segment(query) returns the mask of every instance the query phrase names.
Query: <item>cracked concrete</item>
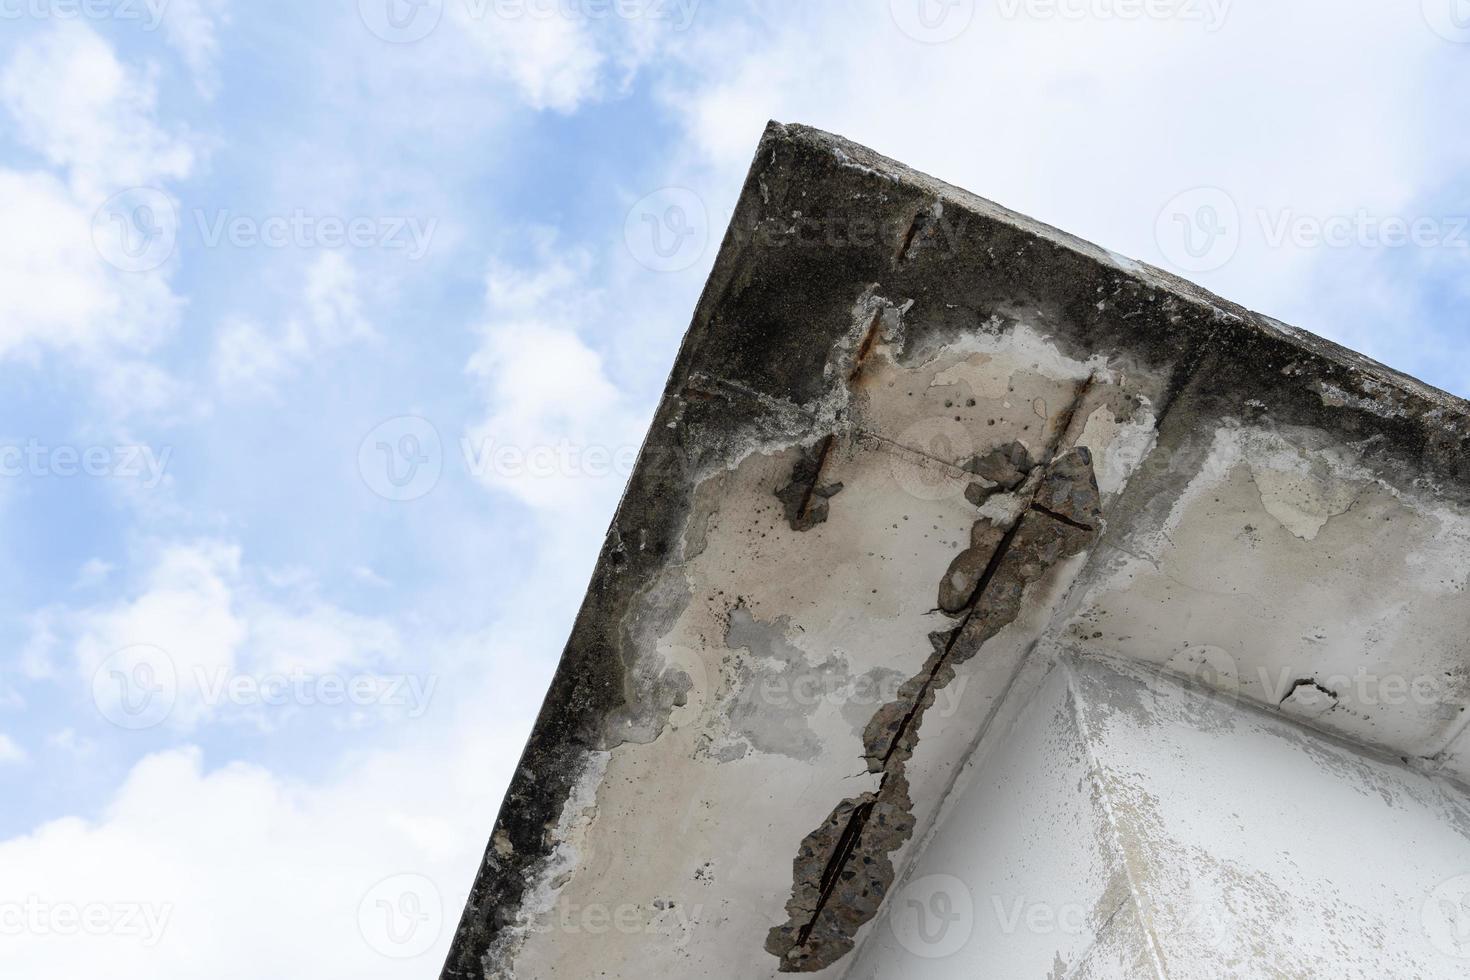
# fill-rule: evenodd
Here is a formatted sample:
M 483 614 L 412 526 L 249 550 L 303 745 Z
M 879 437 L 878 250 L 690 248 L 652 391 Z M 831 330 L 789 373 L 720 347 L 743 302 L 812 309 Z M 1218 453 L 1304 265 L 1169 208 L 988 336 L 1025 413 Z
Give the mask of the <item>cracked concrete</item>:
M 1349 745 L 1302 737 L 1300 728 L 1265 708 L 1241 707 L 1226 728 L 1199 725 L 1210 695 L 1158 672 L 1124 662 L 1045 649 L 1028 666 L 988 745 L 965 771 L 920 856 L 895 884 L 891 899 L 846 976 L 859 980 L 900 976 L 920 980 L 972 976 L 1210 980 L 1219 977 L 1456 977 L 1464 964 L 1435 945 L 1420 927 L 1421 908 L 1470 851 L 1470 813 L 1426 776 Z M 947 935 L 919 930 L 928 897 L 963 886 Z M 1412 837 L 1413 848 L 1366 847 L 1343 862 L 1344 840 L 1385 841 Z
M 1192 756 L 1188 780 L 1158 777 L 1181 760 L 1138 757 L 1149 782 L 1107 764 L 1104 742 L 1131 725 L 1141 746 L 1163 746 L 1180 723 L 1190 740 L 1251 736 L 1252 753 L 1297 767 L 1319 792 L 1419 809 L 1448 855 L 1458 855 L 1457 781 L 1470 777 L 1470 659 L 1463 642 L 1470 563 L 1470 415 L 1465 404 L 1355 355 L 822 133 L 774 124 L 767 132 L 604 549 L 551 690 L 507 795 L 443 974 L 445 978 L 772 976 L 793 969 L 823 977 L 922 976 L 927 960 L 904 945 L 901 912 L 946 922 L 955 909 L 906 892 L 944 834 L 963 826 L 977 847 L 1025 845 L 1021 870 L 1055 867 L 1056 905 L 1077 904 L 1079 941 L 1010 930 L 936 959 L 986 974 L 1079 977 L 1192 976 L 1212 959 L 1188 932 L 1196 896 L 1249 943 L 1231 951 L 1293 976 L 1306 970 L 1273 917 L 1305 894 L 1297 925 L 1333 921 L 1315 963 L 1399 934 L 1370 908 L 1330 900 L 1357 872 L 1306 880 L 1235 849 L 1243 831 L 1224 816 L 1206 826 L 1229 846 L 1206 847 L 1190 808 L 1233 809 L 1207 779 L 1210 755 Z M 867 245 L 826 246 L 791 231 L 803 218 L 870 223 L 902 232 Z M 1064 659 L 1075 680 L 1054 711 L 1036 708 L 1037 678 Z M 978 881 L 979 903 L 1002 897 L 1001 922 L 1033 922 L 1033 903 Z M 1446 976 L 1422 949 L 1362 963 Z M 956 824 L 955 807 L 976 793 L 993 823 Z M 1095 661 L 1134 681 L 1080 687 Z M 1079 806 L 1102 814 L 1105 834 L 1077 834 Z M 1393 878 L 1398 901 L 1419 881 Z
M 955 679 L 954 666 L 979 652 L 982 645 L 1016 619 L 1028 584 L 1047 574 L 1059 561 L 1079 553 L 1090 541 L 1100 514 L 1098 490 L 1089 449 L 1074 446 L 1046 464 L 1031 482 L 1031 505 L 1003 530 L 982 519 L 972 530 L 971 543 L 940 580 L 941 608 L 951 615 L 964 614 L 958 629 L 929 635 L 934 651 L 922 670 L 901 688 L 899 699 L 883 706 L 866 728 L 864 753 L 870 772 L 883 774 L 877 793 L 841 802 L 823 826 L 805 839 L 794 863 L 794 892 L 787 904 L 788 922 L 771 930 L 764 947 L 780 959 L 782 972 L 815 972 L 834 964 L 853 948 L 857 931 L 873 917 L 892 883 L 894 871 L 890 855 L 910 839 L 914 826 L 906 770 L 919 739 L 924 716 L 940 691 Z M 1022 459 L 1030 473 L 1029 454 L 1005 446 L 983 457 L 990 469 L 1016 489 L 1029 478 L 1018 469 Z M 944 602 L 955 597 L 956 564 L 975 570 L 961 601 Z M 835 823 L 844 814 L 847 823 L 839 832 Z M 1093 521 L 1092 526 L 1079 523 L 1079 516 Z

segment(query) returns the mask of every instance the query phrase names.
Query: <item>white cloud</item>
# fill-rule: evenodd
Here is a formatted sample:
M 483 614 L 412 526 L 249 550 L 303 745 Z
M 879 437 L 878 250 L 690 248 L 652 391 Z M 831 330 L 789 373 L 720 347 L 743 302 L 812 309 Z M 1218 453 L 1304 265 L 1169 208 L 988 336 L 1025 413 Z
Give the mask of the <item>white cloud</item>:
M 54 166 L 68 170 L 72 188 L 80 200 L 97 205 L 113 191 L 187 177 L 194 168 L 197 154 L 189 142 L 164 131 L 155 121 L 157 95 L 154 71 L 134 71 L 118 60 L 112 47 L 96 32 L 78 22 L 60 21 L 53 29 L 22 45 L 0 78 L 0 99 L 16 121 L 19 139 L 43 155 Z
M 229 22 L 228 0 L 166 0 L 162 20 L 163 29 L 170 44 L 176 48 L 193 74 L 200 92 L 207 97 L 212 95 L 217 85 L 215 62 L 219 47 L 218 33 L 220 27 Z
M 0 168 L 0 212 L 6 215 L 9 233 L 0 242 L 0 358 L 35 358 L 48 349 L 98 369 L 104 385 L 118 361 L 148 351 L 171 333 L 182 305 L 169 286 L 169 235 L 176 226 L 176 208 L 162 190 L 109 214 L 101 209 L 115 191 L 187 177 L 195 167 L 196 153 L 189 141 L 164 131 L 155 121 L 156 87 L 152 72 L 131 69 L 118 60 L 111 46 L 91 29 L 77 22 L 62 22 L 23 41 L 0 75 L 0 104 L 15 120 L 17 137 L 63 174 Z M 158 387 L 114 391 L 110 405 L 118 411 L 158 397 Z M 137 271 L 118 261 L 117 245 L 143 245 L 149 268 Z M 120 240 L 114 220 L 124 223 Z
M 104 975 L 122 980 L 211 977 L 227 980 L 305 976 L 351 980 L 421 977 L 441 963 L 547 677 L 548 662 L 524 655 L 526 637 L 497 630 L 450 639 L 424 638 L 418 656 L 451 672 L 455 697 L 437 699 L 431 712 L 377 744 L 363 741 L 329 773 L 305 784 L 241 762 L 208 765 L 201 749 L 185 745 L 142 758 L 94 818 L 63 817 L 0 844 L 5 883 L 0 903 L 36 899 L 45 909 L 135 907 L 161 926 L 160 934 L 63 935 L 43 930 L 0 930 L 0 959 L 15 978 Z M 400 948 L 383 945 L 384 908 L 364 899 L 377 884 L 406 874 L 430 880 L 438 903 L 427 905 L 420 935 L 428 949 L 412 959 L 391 958 Z M 252 632 L 293 645 L 304 640 L 332 650 L 344 618 L 305 597 L 283 616 L 285 637 L 274 637 L 279 624 L 253 613 L 238 584 L 229 597 Z M 176 592 L 193 579 L 208 596 L 234 576 L 239 557 L 230 548 L 197 548 L 160 559 L 149 593 Z M 97 743 L 63 730 L 47 742 L 83 765 L 100 751 Z M 219 597 L 172 603 L 217 621 L 204 607 L 225 605 Z M 266 576 L 305 589 L 301 575 Z M 133 607 L 163 605 L 139 599 Z
M 634 5 L 636 16 L 617 15 L 627 4 L 613 4 L 600 16 L 579 13 L 575 4 L 535 2 L 521 4 L 470 0 L 445 4 L 445 22 L 426 44 L 433 45 L 438 63 L 450 71 L 485 76 L 508 86 L 527 108 L 571 113 L 583 106 L 623 94 L 641 69 L 654 63 L 659 53 L 694 20 L 699 0 L 684 0 L 662 5 Z M 661 10 L 666 16 L 648 16 Z
M 442 961 L 498 800 L 516 758 L 517 741 L 488 735 L 478 723 L 404 741 L 408 749 L 364 753 L 350 768 L 315 788 L 279 778 L 260 767 L 235 763 L 209 772 L 199 749 L 187 747 L 151 755 L 137 764 L 97 821 L 62 818 L 0 845 L 0 865 L 6 869 L 3 902 L 32 904 L 42 911 L 95 907 L 107 927 L 98 934 L 66 934 L 52 926 L 0 932 L 0 958 L 13 978 L 104 976 L 124 980 L 209 976 L 226 980 L 297 976 L 354 979 L 421 977 Z M 435 937 L 426 952 L 413 959 L 391 959 L 370 943 L 395 954 L 376 927 L 387 910 L 362 901 L 377 883 L 406 873 L 428 879 L 437 897 L 414 939 Z
M 104 262 L 92 241 L 93 210 L 75 198 L 61 182 L 47 173 L 0 170 L 0 212 L 6 215 L 11 232 L 0 237 L 0 359 L 8 355 L 34 356 L 42 348 L 60 349 L 84 360 L 99 358 L 114 349 L 147 349 L 168 333 L 177 319 L 180 304 L 161 275 L 126 273 Z
M 255 321 L 244 317 L 231 317 L 221 324 L 216 335 L 212 358 L 214 376 L 222 384 L 229 386 L 246 385 L 267 386 L 276 379 L 288 373 L 293 365 L 293 359 L 285 348 L 283 337 Z
M 79 570 L 73 589 L 89 589 L 104 583 L 116 568 L 113 564 L 103 559 L 94 557 L 85 561 Z
M 265 673 L 282 673 L 298 671 L 317 675 L 370 667 L 375 663 L 396 658 L 401 643 L 396 630 L 386 622 L 354 614 L 315 599 L 290 608 L 272 603 L 260 603 L 252 608 L 250 661 L 254 670 Z
M 143 758 L 97 817 L 60 819 L 0 845 L 7 893 L 59 903 L 142 903 L 168 915 L 163 940 L 151 948 L 124 936 L 0 935 L 0 960 L 14 977 L 416 977 L 436 968 L 559 645 L 568 589 L 577 595 L 625 475 L 614 463 L 637 447 L 648 424 L 641 403 L 621 385 L 637 369 L 661 376 L 688 311 L 669 283 L 613 252 L 593 257 L 543 237 L 521 262 L 491 265 L 478 347 L 466 369 L 483 393 L 484 411 L 468 433 L 487 485 L 533 507 L 537 539 L 511 592 L 516 614 L 494 628 L 500 648 L 535 652 L 487 657 L 487 641 L 405 644 L 406 627 L 324 601 L 308 578 L 271 576 L 247 564 L 234 543 L 200 542 L 162 547 L 129 592 L 38 612 L 18 673 L 23 680 L 90 686 L 93 670 L 117 648 L 143 642 L 167 648 L 186 680 L 168 737 L 233 718 L 188 683 L 194 671 L 378 671 L 412 656 L 432 670 L 479 670 L 421 725 L 393 729 L 394 752 L 360 744 L 338 772 L 309 786 L 245 763 L 210 769 L 199 749 L 185 747 Z M 1207 37 L 1183 25 L 978 22 L 952 45 L 921 46 L 896 31 L 881 1 L 863 18 L 844 6 L 780 2 L 756 28 L 716 20 L 679 55 L 683 69 L 662 92 L 685 131 L 640 195 L 661 183 L 696 186 L 715 216 L 732 200 L 766 118 L 808 122 L 851 135 L 952 181 L 1124 251 L 1154 259 L 1153 217 L 1172 193 L 1197 183 L 1226 185 L 1243 206 L 1401 207 L 1451 152 L 1454 129 L 1414 115 L 1430 111 L 1411 82 L 1423 44 L 1415 11 L 1353 10 L 1310 1 L 1295 11 L 1237 8 L 1223 32 Z M 99 262 L 90 237 L 97 195 L 125 183 L 169 184 L 194 174 L 199 148 L 158 122 L 154 76 L 121 63 L 108 45 L 83 28 L 66 28 L 25 49 L 0 77 L 0 101 L 55 174 L 0 169 L 0 211 L 25 231 L 0 242 L 0 358 L 55 349 L 110 362 L 97 384 L 109 403 L 141 398 L 158 411 L 186 394 L 143 355 L 167 337 L 180 312 L 164 269 L 126 274 Z M 372 46 L 368 71 L 320 70 L 352 97 L 335 106 L 447 131 L 513 104 L 567 113 L 625 91 L 628 79 L 664 50 L 644 26 L 555 21 L 453 23 L 419 49 Z M 294 316 L 226 321 L 212 347 L 215 380 L 270 388 L 324 353 L 375 338 L 367 290 L 351 263 L 333 254 L 307 266 Z M 374 954 L 358 931 L 358 901 L 377 880 L 405 872 L 428 875 L 441 891 L 440 936 L 430 952 L 402 963 Z M 1246 251 L 1212 284 L 1268 308 L 1298 290 L 1313 256 Z M 167 35 L 206 86 L 218 57 L 218 5 L 172 0 L 181 14 Z M 85 766 L 100 744 L 67 728 L 45 743 Z M 357 173 L 331 170 L 298 178 L 357 187 Z M 494 447 L 521 451 L 520 466 L 497 467 Z M 379 570 L 412 588 L 412 569 L 389 564 Z M 359 581 L 382 585 L 377 570 L 355 568 Z M 400 174 L 375 178 L 401 191 Z M 38 757 L 41 736 L 21 733 Z
M 89 760 L 95 757 L 99 745 L 95 740 L 79 735 L 74 728 L 65 728 L 48 736 L 46 740 L 47 745 L 58 750 L 71 759 L 77 761 Z
M 578 505 L 600 512 L 626 481 L 629 463 L 639 447 L 647 419 L 606 374 L 602 357 L 585 343 L 579 332 L 596 329 L 606 315 L 601 297 L 587 285 L 591 262 L 583 252 L 559 251 L 553 239 L 543 238 L 536 244 L 537 264 L 530 269 L 494 263 L 488 276 L 486 320 L 481 329 L 482 343 L 467 365 L 488 396 L 487 417 L 468 431 L 469 462 L 487 484 L 510 493 L 528 505 L 570 517 L 568 511 Z
M 196 725 L 210 712 L 200 685 L 194 680 L 201 672 L 210 676 L 234 670 L 238 651 L 247 636 L 248 627 L 235 608 L 232 584 L 239 576 L 240 556 L 238 547 L 209 543 L 201 545 L 167 547 L 147 576 L 143 592 L 134 599 L 78 611 L 74 623 L 66 623 L 77 635 L 73 649 L 79 681 L 89 687 L 106 660 L 119 651 L 142 647 L 163 652 L 148 669 L 158 672 L 168 662 L 179 678 L 178 700 L 170 720 L 185 729 Z
M 308 269 L 301 299 L 302 313 L 287 318 L 281 328 L 273 330 L 245 317 L 230 318 L 219 329 L 213 354 L 213 369 L 216 379 L 224 385 L 268 388 L 314 357 L 357 342 L 374 339 L 377 333 L 364 315 L 359 274 L 343 254 L 331 251 L 322 253 Z
M 296 329 L 310 332 L 305 342 L 314 346 L 330 348 L 373 336 L 373 330 L 363 314 L 357 273 L 345 257 L 339 252 L 324 252 L 309 270 L 306 291 L 306 306 L 308 325 Z
M 101 370 L 93 376 L 93 390 L 111 424 L 131 413 L 159 417 L 191 417 L 207 411 L 208 404 L 200 400 L 190 400 L 196 391 L 190 381 L 176 376 L 165 368 L 141 356 L 119 353 L 94 365 Z
M 295 687 L 276 697 L 285 703 L 263 702 L 253 688 L 235 697 L 223 685 L 244 677 L 250 684 L 272 678 L 333 676 L 379 686 L 404 656 L 397 629 L 384 621 L 346 611 L 316 596 L 311 582 L 298 580 L 284 587 L 242 564 L 239 546 L 208 541 L 162 547 L 131 598 L 77 608 L 52 606 L 33 617 L 33 636 L 26 655 L 28 677 L 71 676 L 88 694 L 109 700 L 98 703 L 106 717 L 135 690 L 117 689 L 100 672 L 122 671 L 121 682 L 131 683 L 140 666 L 149 672 L 145 682 L 167 684 L 168 714 L 156 720 L 186 732 L 209 722 L 241 720 L 269 729 L 316 704 L 296 698 Z M 428 674 L 394 701 L 348 702 L 353 724 L 372 718 L 371 709 L 419 711 L 438 683 Z M 55 661 L 66 654 L 72 669 L 58 671 Z M 320 697 L 322 689 L 312 686 L 307 695 Z M 92 687 L 100 676 L 102 688 Z
M 1197 185 L 1220 186 L 1234 198 L 1247 222 L 1246 242 L 1225 268 L 1195 277 L 1235 300 L 1296 319 L 1329 334 L 1335 325 L 1316 321 L 1313 268 L 1342 259 L 1325 249 L 1270 248 L 1259 232 L 1257 213 L 1352 214 L 1362 206 L 1380 213 L 1402 214 L 1419 188 L 1455 173 L 1464 139 L 1451 102 L 1421 98 L 1437 58 L 1457 54 L 1426 28 L 1416 4 L 1365 6 L 1350 15 L 1326 0 L 1290 5 L 1224 4 L 1225 21 L 1214 31 L 1192 20 L 1025 15 L 1025 10 L 1057 10 L 1056 6 L 1013 4 L 1023 13 L 1007 19 L 1004 5 L 979 4 L 969 28 L 948 43 L 924 44 L 905 36 L 880 2 L 870 16 L 853 16 L 847 5 L 765 4 L 766 18 L 726 20 L 674 52 L 686 69 L 660 85 L 661 96 L 684 126 L 686 140 L 658 181 L 695 186 L 715 210 L 739 184 L 766 119 L 806 123 L 843 134 L 960 186 L 1126 254 L 1163 265 L 1154 222 L 1170 198 Z M 1176 4 L 1164 9 L 1205 10 L 1205 4 Z
M 29 755 L 15 741 L 6 734 L 0 733 L 0 766 L 18 765 L 27 761 Z
M 596 94 L 605 57 L 585 23 L 561 16 L 504 19 L 491 16 L 476 16 L 471 4 L 448 4 L 454 29 L 474 44 L 496 73 L 511 83 L 521 97 L 531 108 L 570 111 Z

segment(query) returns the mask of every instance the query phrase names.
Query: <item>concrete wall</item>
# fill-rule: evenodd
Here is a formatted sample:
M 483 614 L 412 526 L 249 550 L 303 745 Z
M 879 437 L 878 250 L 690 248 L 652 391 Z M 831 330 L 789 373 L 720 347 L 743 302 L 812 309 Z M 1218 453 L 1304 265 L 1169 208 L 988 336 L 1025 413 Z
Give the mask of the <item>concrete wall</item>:
M 1291 720 L 1148 670 L 1104 659 L 1063 656 L 1009 713 L 1015 716 L 969 766 L 940 823 L 856 957 L 850 980 L 881 978 L 1200 978 L 1243 977 L 1463 978 L 1470 964 L 1470 800 L 1449 784 L 1382 757 L 1305 732 Z

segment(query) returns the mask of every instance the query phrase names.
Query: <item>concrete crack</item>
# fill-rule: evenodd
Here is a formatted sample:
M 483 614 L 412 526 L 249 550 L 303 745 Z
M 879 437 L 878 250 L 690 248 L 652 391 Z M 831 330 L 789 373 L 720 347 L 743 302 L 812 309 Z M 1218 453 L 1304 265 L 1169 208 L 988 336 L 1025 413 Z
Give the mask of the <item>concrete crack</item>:
M 1032 510 L 1043 514 L 1053 519 L 1078 529 L 1090 532 L 1095 530 L 1094 526 L 1083 523 L 1065 515 L 1059 513 L 1039 504 L 1033 504 Z
M 1042 466 L 1032 468 L 1019 492 L 1026 503 L 1003 530 L 985 520 L 976 524 L 964 566 L 952 565 L 941 587 L 941 608 L 962 618 L 955 629 L 930 634 L 932 652 L 921 671 L 902 686 L 898 699 L 880 708 L 863 733 L 869 772 L 881 775 L 877 790 L 840 802 L 825 822 L 804 840 L 793 865 L 793 893 L 787 904 L 788 922 L 769 931 L 764 948 L 779 958 L 781 972 L 816 972 L 836 962 L 854 948 L 857 931 L 876 915 L 896 875 L 891 857 L 911 836 L 915 826 L 905 768 L 918 742 L 918 729 L 938 690 L 954 680 L 956 666 L 974 656 L 984 644 L 1018 617 L 1027 587 L 1064 560 L 1081 552 L 1095 540 L 1100 519 L 1100 499 L 1090 451 L 1082 446 L 1059 452 L 1092 385 L 1091 377 L 1080 385 L 1070 407 L 1060 416 Z M 828 437 L 809 472 L 798 467 L 799 474 L 815 486 L 832 437 Z

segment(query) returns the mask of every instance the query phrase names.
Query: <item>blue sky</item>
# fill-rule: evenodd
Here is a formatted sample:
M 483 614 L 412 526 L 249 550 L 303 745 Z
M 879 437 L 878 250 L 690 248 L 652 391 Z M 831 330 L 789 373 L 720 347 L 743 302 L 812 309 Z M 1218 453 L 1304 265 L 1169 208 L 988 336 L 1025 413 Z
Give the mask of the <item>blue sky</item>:
M 1163 0 L 1146 9 L 1127 0 L 850 0 L 721 4 L 683 0 L 337 0 L 312 4 L 220 0 L 0 0 L 0 361 L 0 524 L 10 545 L 0 557 L 0 953 L 9 977 L 78 976 L 105 965 L 110 977 L 421 976 L 442 955 L 486 836 L 766 119 L 826 127 L 1118 252 L 1177 270 L 1238 301 L 1354 347 L 1460 395 L 1470 392 L 1469 187 L 1470 11 L 1458 0 L 1401 4 Z M 434 912 L 408 945 L 375 932 L 376 898 L 412 893 Z M 73 936 L 56 912 L 100 903 L 105 929 Z M 122 926 L 130 908 L 154 913 L 156 935 Z

